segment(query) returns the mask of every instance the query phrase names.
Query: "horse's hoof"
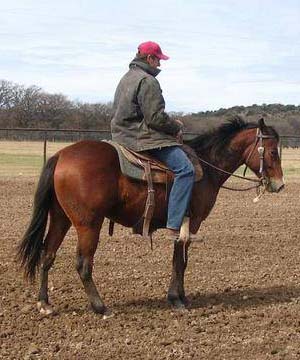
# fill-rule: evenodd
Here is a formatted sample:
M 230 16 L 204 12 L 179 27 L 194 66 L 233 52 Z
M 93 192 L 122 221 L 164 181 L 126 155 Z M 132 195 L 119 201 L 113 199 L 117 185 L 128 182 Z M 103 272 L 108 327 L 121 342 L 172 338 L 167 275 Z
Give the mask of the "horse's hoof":
M 187 297 L 182 297 L 181 300 L 183 304 L 184 304 L 186 308 L 190 307 L 190 302 Z
M 108 308 L 104 305 L 99 305 L 91 304 L 92 309 L 96 314 L 100 314 L 103 315 L 103 319 L 107 319 L 113 316 L 115 316 L 114 315 L 109 308 Z
M 185 310 L 186 308 L 185 304 L 184 303 L 181 299 L 177 298 L 168 298 L 168 301 L 171 306 L 177 310 Z
M 105 320 L 113 317 L 114 315 L 114 313 L 109 309 L 107 307 L 103 315 L 103 320 Z
M 37 308 L 39 312 L 43 315 L 48 316 L 56 314 L 52 306 L 43 301 L 39 301 L 37 304 Z
M 173 307 L 177 310 L 186 310 L 186 306 L 185 305 L 181 300 L 178 300 L 173 303 Z

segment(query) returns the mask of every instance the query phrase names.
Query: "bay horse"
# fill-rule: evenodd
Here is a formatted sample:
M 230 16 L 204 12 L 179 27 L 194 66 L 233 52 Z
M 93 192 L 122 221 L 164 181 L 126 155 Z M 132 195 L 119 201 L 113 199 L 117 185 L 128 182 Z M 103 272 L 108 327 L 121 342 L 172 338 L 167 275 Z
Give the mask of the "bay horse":
M 40 287 L 38 297 L 38 309 L 45 314 L 51 314 L 53 310 L 48 298 L 48 273 L 55 260 L 56 253 L 71 225 L 75 227 L 78 238 L 76 267 L 92 308 L 96 312 L 108 317 L 111 313 L 102 300 L 94 283 L 92 275 L 94 255 L 98 244 L 101 227 L 105 217 L 126 227 L 133 227 L 143 215 L 147 193 L 147 184 L 132 179 L 123 175 L 120 170 L 118 155 L 114 147 L 107 142 L 95 141 L 82 141 L 63 148 L 49 159 L 41 173 L 35 194 L 33 212 L 31 220 L 18 249 L 18 255 L 25 272 L 26 277 L 33 280 L 38 269 L 40 270 Z M 204 175 L 201 181 L 195 183 L 190 208 L 190 230 L 193 235 L 197 232 L 202 221 L 206 219 L 214 205 L 221 186 L 239 166 L 246 164 L 259 178 L 263 177 L 266 190 L 270 192 L 279 192 L 284 186 L 283 176 L 278 149 L 279 136 L 275 129 L 266 125 L 261 118 L 257 124 L 247 123 L 240 117 L 235 118 L 216 129 L 205 133 L 187 142 L 202 161 Z M 171 305 L 180 308 L 185 307 L 187 302 L 184 287 L 184 274 L 187 264 L 189 243 L 174 242 L 173 264 L 172 273 L 167 298 Z M 167 211 L 166 188 L 164 184 L 154 184 L 155 194 L 155 203 L 161 205 L 155 208 L 150 231 L 165 227 Z M 49 227 L 45 237 L 48 218 L 49 214 Z

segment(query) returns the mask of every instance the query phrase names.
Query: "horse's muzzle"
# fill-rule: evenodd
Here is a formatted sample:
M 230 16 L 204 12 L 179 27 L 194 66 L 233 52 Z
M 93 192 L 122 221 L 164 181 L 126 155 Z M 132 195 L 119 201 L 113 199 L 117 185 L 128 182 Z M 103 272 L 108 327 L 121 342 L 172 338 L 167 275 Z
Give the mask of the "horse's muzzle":
M 279 179 L 270 178 L 269 182 L 266 189 L 267 189 L 268 192 L 274 192 L 278 193 L 279 192 L 283 189 L 285 185 L 284 180 L 283 178 Z

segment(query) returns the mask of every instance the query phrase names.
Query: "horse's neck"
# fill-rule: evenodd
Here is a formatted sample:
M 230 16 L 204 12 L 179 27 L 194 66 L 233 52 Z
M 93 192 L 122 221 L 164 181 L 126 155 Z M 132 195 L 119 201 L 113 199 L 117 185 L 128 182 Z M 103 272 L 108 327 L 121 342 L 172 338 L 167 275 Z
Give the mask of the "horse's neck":
M 227 181 L 227 180 L 243 163 L 243 159 L 241 156 L 237 156 L 229 162 L 220 164 L 220 168 L 221 168 L 228 173 L 225 173 L 219 172 L 219 184 L 220 186 Z
M 209 214 L 215 203 L 219 190 L 222 185 L 237 169 L 237 168 L 243 164 L 246 158 L 249 147 L 251 150 L 251 145 L 255 138 L 251 136 L 243 136 L 236 136 L 230 143 L 226 149 L 218 156 L 216 160 L 202 154 L 198 153 L 198 156 L 214 166 L 227 172 L 227 174 L 206 164 L 203 164 L 204 170 L 204 177 L 201 182 L 195 183 L 195 185 L 191 202 L 191 213 L 193 214 L 191 224 L 191 231 L 194 233 L 198 231 L 201 223 Z M 230 156 L 228 156 L 229 148 L 231 149 Z
M 209 172 L 212 176 L 213 180 L 217 186 L 221 187 L 225 181 L 245 162 L 247 152 L 255 140 L 254 136 L 252 136 L 257 130 L 252 129 L 243 131 L 237 134 L 228 145 L 226 149 L 218 156 L 217 160 L 212 162 L 214 166 L 225 171 L 223 171 L 212 168 L 209 169 Z

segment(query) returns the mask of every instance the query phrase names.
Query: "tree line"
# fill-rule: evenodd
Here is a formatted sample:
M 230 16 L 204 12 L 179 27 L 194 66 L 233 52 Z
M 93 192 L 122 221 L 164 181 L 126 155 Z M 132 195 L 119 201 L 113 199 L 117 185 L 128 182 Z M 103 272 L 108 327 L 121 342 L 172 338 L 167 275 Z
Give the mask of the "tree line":
M 70 101 L 64 94 L 50 94 L 35 86 L 26 87 L 4 80 L 0 80 L 0 127 L 5 128 L 17 127 L 26 128 L 54 128 L 61 129 L 65 128 L 76 129 L 109 129 L 109 125 L 112 114 L 112 106 L 110 103 L 106 104 L 98 103 L 92 104 L 75 101 Z
M 72 101 L 62 94 L 50 94 L 35 85 L 27 87 L 4 80 L 0 80 L 0 128 L 7 128 L 15 127 L 28 128 L 37 128 L 74 129 L 109 130 L 112 116 L 112 103 L 85 103 L 77 101 Z M 259 117 L 264 117 L 268 125 L 273 125 L 281 135 L 300 135 L 300 105 L 265 104 L 259 105 L 254 104 L 250 106 L 237 106 L 226 109 L 222 108 L 214 111 L 205 111 L 186 114 L 178 112 L 171 112 L 169 116 L 179 119 L 184 123 L 186 131 L 195 133 L 202 132 L 223 122 L 235 115 L 240 115 L 244 117 L 246 121 L 257 121 Z

